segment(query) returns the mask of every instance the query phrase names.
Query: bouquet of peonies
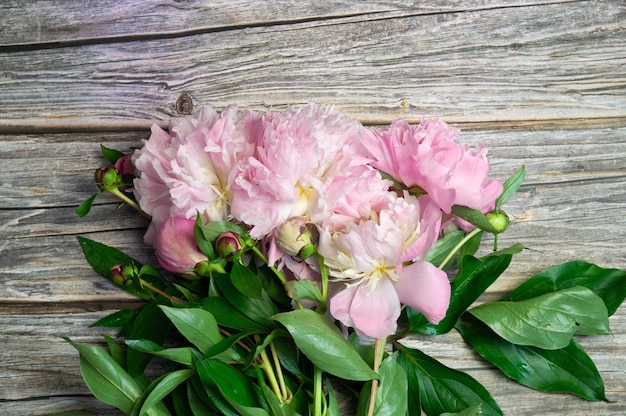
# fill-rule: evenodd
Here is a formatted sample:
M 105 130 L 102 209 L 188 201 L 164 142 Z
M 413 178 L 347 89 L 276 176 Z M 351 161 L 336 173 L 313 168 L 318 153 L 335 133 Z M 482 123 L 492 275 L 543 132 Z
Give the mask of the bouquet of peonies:
M 354 398 L 358 415 L 503 414 L 495 401 L 476 380 L 401 342 L 410 334 L 438 335 L 456 329 L 478 353 L 520 383 L 539 390 L 569 392 L 590 400 L 606 400 L 602 381 L 592 361 L 572 337 L 576 334 L 593 335 L 609 333 L 608 318 L 626 298 L 626 272 L 577 261 L 559 265 L 532 277 L 504 299 L 469 308 L 524 247 L 520 244 L 497 250 L 497 235 L 509 226 L 502 205 L 524 181 L 523 167 L 504 182 L 490 179 L 486 148 L 472 149 L 455 141 L 459 131 L 438 120 L 423 119 L 415 126 L 399 120 L 384 128 L 366 128 L 354 119 L 341 117 L 334 108 L 311 105 L 261 113 L 229 106 L 220 113 L 207 106 L 196 115 L 172 120 L 168 132 L 154 125 L 151 137 L 131 154 L 101 147 L 110 164 L 95 171 L 100 191 L 76 210 L 83 217 L 99 193 L 110 192 L 151 220 L 144 241 L 154 247 L 161 268 L 143 264 L 115 249 L 86 238 L 78 237 L 90 265 L 121 288 L 147 301 L 139 310 L 123 309 L 98 321 L 93 325 L 120 328 L 124 346 L 105 336 L 109 349 L 72 343 L 80 353 L 83 379 L 96 397 L 130 415 L 339 415 L 337 392 Z M 484 233 L 495 234 L 493 253 L 475 258 Z M 157 369 L 147 365 L 156 356 Z

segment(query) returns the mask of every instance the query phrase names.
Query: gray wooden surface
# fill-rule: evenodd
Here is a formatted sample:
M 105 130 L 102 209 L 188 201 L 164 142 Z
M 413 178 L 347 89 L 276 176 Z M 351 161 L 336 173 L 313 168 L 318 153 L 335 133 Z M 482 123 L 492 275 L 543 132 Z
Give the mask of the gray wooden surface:
M 187 94 L 194 108 L 207 103 L 219 109 L 230 103 L 259 109 L 310 102 L 335 104 L 341 112 L 370 124 L 387 123 L 399 117 L 415 121 L 420 115 L 437 116 L 463 129 L 463 141 L 482 141 L 489 147 L 494 175 L 505 178 L 524 163 L 528 172 L 526 184 L 506 207 L 514 222 L 500 244 L 522 242 L 528 247 L 481 300 L 494 300 L 545 266 L 580 258 L 608 267 L 626 268 L 626 4 L 622 1 L 442 1 L 314 2 L 286 1 L 267 2 L 137 1 L 7 1 L 0 2 L 0 363 L 0 413 L 4 415 L 41 415 L 64 411 L 110 414 L 115 412 L 91 398 L 79 375 L 77 353 L 59 337 L 67 335 L 80 342 L 99 342 L 100 329 L 88 329 L 90 323 L 117 308 L 137 304 L 94 273 L 83 258 L 75 236 L 82 235 L 113 245 L 144 261 L 154 261 L 150 249 L 141 243 L 145 222 L 128 209 L 114 214 L 115 201 L 102 197 L 89 216 L 81 220 L 72 213 L 79 202 L 93 193 L 92 170 L 100 164 L 99 144 L 126 150 L 148 136 L 151 123 L 166 124 L 168 118 L 188 109 L 180 95 Z M 589 403 L 569 395 L 539 393 L 516 384 L 480 360 L 455 333 L 437 338 L 414 338 L 409 342 L 454 368 L 467 371 L 489 389 L 507 415 L 626 415 L 626 309 L 623 305 L 610 320 L 613 335 L 578 338 L 599 367 L 610 403 Z

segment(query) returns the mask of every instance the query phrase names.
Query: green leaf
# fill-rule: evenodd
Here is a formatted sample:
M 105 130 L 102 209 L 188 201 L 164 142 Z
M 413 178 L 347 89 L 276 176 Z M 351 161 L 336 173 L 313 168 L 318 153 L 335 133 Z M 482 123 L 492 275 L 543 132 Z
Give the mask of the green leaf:
M 147 339 L 159 344 L 163 342 L 169 334 L 171 329 L 171 325 L 169 321 L 158 307 L 157 302 L 153 301 L 147 304 L 140 310 L 135 319 L 129 333 L 128 337 L 132 339 Z M 153 355 L 132 349 L 127 351 L 127 369 L 130 375 L 134 377 L 142 374 Z
M 154 406 L 158 404 L 177 387 L 185 381 L 191 376 L 196 373 L 194 369 L 182 369 L 180 370 L 174 371 L 163 376 L 153 388 L 143 404 L 140 411 L 139 416 L 146 414 L 146 412 Z
M 109 349 L 111 357 L 121 366 L 125 365 L 126 356 L 120 345 L 118 344 L 116 340 L 109 336 L 103 334 L 103 337 Z
M 327 416 L 340 416 L 340 410 L 339 406 L 334 389 L 330 380 L 330 379 L 326 378 L 325 381 L 326 390 L 328 394 L 328 407 Z
M 442 262 L 455 247 L 458 244 L 462 241 L 465 236 L 465 231 L 459 230 L 447 234 L 443 237 L 439 239 L 431 250 L 427 254 L 425 261 L 429 262 L 436 265 L 440 265 Z
M 230 275 L 234 287 L 242 294 L 251 298 L 262 299 L 262 283 L 255 273 L 238 261 L 233 263 L 232 269 Z
M 528 387 L 542 391 L 571 393 L 591 401 L 606 400 L 602 379 L 593 362 L 580 345 L 572 339 L 566 347 L 555 350 L 548 350 L 536 347 L 515 345 L 498 336 L 482 322 L 467 313 L 457 324 L 456 328 L 467 343 L 471 345 L 484 359 L 498 367 L 505 375 Z
M 141 263 L 117 249 L 108 246 L 80 236 L 77 237 L 87 260 L 96 272 L 111 281 L 110 271 L 111 267 L 118 265 L 133 264 L 140 268 L 142 267 Z M 146 300 L 150 300 L 151 296 L 143 291 L 139 290 L 132 285 L 128 285 L 124 286 L 115 284 L 120 288 L 133 295 Z
M 223 339 L 216 321 L 212 314 L 201 308 L 178 308 L 161 305 L 160 308 L 184 337 L 204 354 L 214 345 Z
M 102 190 L 81 202 L 77 208 L 76 207 L 75 213 L 80 217 L 82 217 L 86 216 L 89 212 L 95 199 L 103 192 Z
M 275 394 L 264 382 L 260 384 L 261 389 L 271 411 L 271 416 L 296 416 L 297 413 L 294 407 L 289 403 L 285 403 L 281 402 Z
M 482 403 L 482 414 L 488 416 L 503 415 L 502 411 L 486 389 L 472 377 L 465 373 L 447 367 L 431 357 L 418 350 L 409 348 L 396 342 L 395 347 L 400 351 L 399 362 L 407 374 L 409 381 L 409 389 L 412 390 L 417 387 L 420 395 L 422 408 L 427 415 L 439 415 L 446 412 L 460 412 L 477 403 Z M 411 381 L 417 379 L 417 384 Z
M 468 311 L 509 342 L 520 345 L 529 345 L 552 350 L 566 347 L 570 342 L 573 334 L 595 335 L 604 334 L 610 331 L 607 310 L 602 300 L 589 289 L 579 286 L 550 293 L 526 300 L 515 302 L 506 302 L 502 301 L 483 304 Z
M 472 256 L 464 256 L 461 260 L 459 271 L 456 277 L 452 282 L 452 293 L 450 303 L 445 318 L 436 325 L 429 323 L 422 314 L 418 313 L 407 307 L 407 311 L 412 332 L 416 332 L 433 335 L 448 333 L 454 326 L 457 320 L 488 287 L 504 272 L 511 262 L 512 255 L 508 254 L 488 256 L 483 259 L 478 259 Z
M 398 415 L 405 415 L 408 409 L 408 387 L 407 376 L 403 368 L 397 361 L 397 352 L 383 359 L 379 369 L 380 384 L 376 392 L 375 405 L 373 414 L 377 416 Z
M 453 413 L 444 413 L 440 416 L 478 416 L 482 415 L 482 403 L 477 403 L 459 412 Z
M 480 211 L 462 206 L 456 205 L 452 207 L 451 212 L 455 215 L 465 220 L 479 228 L 484 231 L 486 231 L 494 234 L 498 234 L 497 230 L 493 227 L 487 218 Z
M 220 415 L 231 416 L 239 416 L 235 411 L 221 396 L 214 385 L 212 389 L 208 389 L 203 386 L 198 375 L 195 375 L 188 380 L 187 387 L 187 396 L 188 402 L 194 416 L 216 416 Z
M 212 280 L 217 286 L 226 300 L 237 310 L 254 321 L 262 324 L 266 326 L 273 327 L 272 322 L 268 319 L 278 312 L 275 305 L 264 290 L 261 291 L 261 299 L 247 297 L 236 289 L 228 275 L 216 274 Z
M 228 232 L 232 232 L 236 233 L 240 235 L 247 235 L 245 228 L 240 225 L 227 221 L 211 221 L 207 224 L 199 223 L 198 225 L 200 229 L 206 240 L 210 242 L 214 242 L 222 233 Z
M 505 181 L 503 185 L 503 190 L 500 196 L 496 200 L 495 211 L 498 211 L 503 204 L 513 195 L 515 194 L 525 180 L 525 166 L 522 165 L 520 169 Z
M 302 280 L 294 280 L 285 282 L 284 286 L 287 292 L 287 295 L 292 299 L 296 300 L 300 300 L 305 299 L 315 301 L 319 303 L 323 303 L 323 298 L 319 287 L 317 283 L 309 280 L 304 279 Z
M 151 354 L 185 365 L 189 366 L 193 365 L 193 349 L 189 347 L 165 348 L 149 340 L 142 339 L 138 340 L 126 340 L 125 343 L 132 349 Z
M 480 231 L 469 239 L 467 242 L 465 242 L 459 251 L 458 255 L 458 259 L 462 259 L 464 257 L 468 255 L 473 257 L 479 249 L 481 245 L 484 232 Z
M 118 159 L 124 156 L 124 153 L 115 149 L 108 148 L 103 145 L 101 145 L 101 151 L 105 159 L 112 165 L 116 163 Z
M 581 261 L 573 261 L 554 266 L 539 273 L 527 280 L 502 300 L 521 301 L 551 292 L 578 286 L 586 287 L 602 298 L 607 308 L 610 317 L 626 298 L 626 271 L 617 269 L 610 269 L 602 268 L 594 264 Z
M 360 356 L 350 343 L 346 341 L 339 330 L 328 317 L 306 309 L 299 309 L 294 311 L 277 314 L 273 318 L 286 327 L 298 347 L 314 364 L 324 371 L 344 379 L 361 381 L 373 379 L 379 377 Z
M 128 330 L 129 330 L 133 322 L 139 311 L 140 310 L 134 309 L 122 309 L 102 318 L 90 325 L 90 327 L 122 328 Z
M 219 360 L 212 358 L 206 358 L 208 359 L 196 360 L 196 368 L 204 386 L 216 386 L 227 402 L 243 416 L 270 416 L 263 408 L 258 396 L 255 390 L 255 386 L 240 372 L 231 366 Z
M 141 390 L 139 386 L 131 376 L 101 347 L 76 344 L 68 338 L 63 338 L 77 349 L 80 355 L 80 370 L 86 385 L 96 398 L 102 402 L 113 406 L 127 414 L 131 412 L 135 401 L 141 394 Z
M 202 299 L 202 308 L 211 313 L 215 318 L 219 325 L 243 331 L 257 331 L 262 332 L 267 330 L 267 326 L 261 324 L 256 322 L 244 315 L 236 309 L 222 297 L 211 296 Z

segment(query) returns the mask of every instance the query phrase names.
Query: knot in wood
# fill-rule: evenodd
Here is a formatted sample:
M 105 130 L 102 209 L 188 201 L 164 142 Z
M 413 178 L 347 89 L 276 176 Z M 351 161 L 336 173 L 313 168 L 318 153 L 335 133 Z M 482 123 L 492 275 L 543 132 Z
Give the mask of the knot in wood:
M 188 115 L 192 113 L 193 107 L 193 101 L 189 94 L 183 92 L 177 100 L 175 104 L 175 108 L 178 113 L 182 115 Z

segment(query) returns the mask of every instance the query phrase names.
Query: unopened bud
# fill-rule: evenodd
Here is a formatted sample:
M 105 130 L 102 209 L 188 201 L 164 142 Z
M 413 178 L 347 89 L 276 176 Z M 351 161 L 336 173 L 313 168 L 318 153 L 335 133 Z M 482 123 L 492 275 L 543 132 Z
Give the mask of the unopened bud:
M 198 250 L 194 232 L 195 220 L 176 217 L 171 217 L 160 225 L 154 244 L 157 258 L 162 267 L 171 272 L 191 279 L 195 278 L 194 271 L 198 263 L 207 260 L 207 256 Z
M 279 248 L 286 254 L 299 257 L 305 259 L 311 256 L 317 251 L 317 247 L 319 240 L 319 232 L 316 225 L 301 217 L 293 217 L 277 228 L 276 235 L 276 242 Z
M 105 165 L 96 170 L 95 175 L 95 181 L 98 186 L 102 189 L 107 191 L 117 189 L 123 185 L 122 176 L 118 170 L 114 166 L 110 165 Z
M 132 162 L 132 154 L 128 154 L 119 158 L 116 162 L 114 166 L 117 170 L 121 176 L 121 179 L 125 186 L 123 187 L 128 187 L 132 182 L 135 177 L 135 170 L 134 166 Z
M 126 286 L 132 283 L 132 279 L 137 275 L 139 271 L 137 267 L 134 265 L 125 264 L 127 265 L 115 265 L 111 267 L 110 271 L 110 275 L 113 282 L 121 286 Z
M 233 232 L 223 232 L 217 239 L 215 243 L 217 253 L 220 257 L 225 258 L 229 258 L 234 256 L 242 250 L 242 244 L 240 240 L 239 235 Z
M 509 219 L 507 215 L 502 211 L 495 211 L 485 214 L 486 217 L 490 223 L 498 233 L 504 232 L 507 228 L 509 223 Z

